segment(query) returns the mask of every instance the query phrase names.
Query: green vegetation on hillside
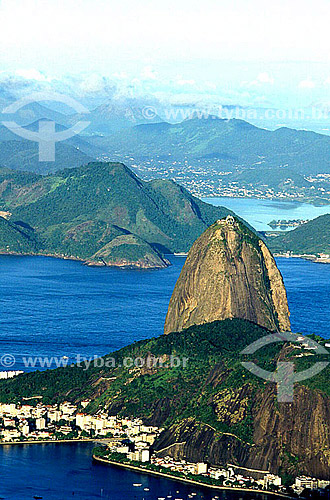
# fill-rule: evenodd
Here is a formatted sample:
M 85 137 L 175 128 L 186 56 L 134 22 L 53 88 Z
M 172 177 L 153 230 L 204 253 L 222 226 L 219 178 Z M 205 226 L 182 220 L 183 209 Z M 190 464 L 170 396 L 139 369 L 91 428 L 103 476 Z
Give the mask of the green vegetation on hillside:
M 29 254 L 38 252 L 39 246 L 38 239 L 33 230 L 27 226 L 12 223 L 0 216 L 0 253 L 8 253 Z
M 97 162 L 74 169 L 67 169 L 52 175 L 43 177 L 30 174 L 19 174 L 6 169 L 0 169 L 0 209 L 12 212 L 11 221 L 21 221 L 35 229 L 40 245 L 39 252 L 91 261 L 100 258 L 96 263 L 115 264 L 121 259 L 128 259 L 133 266 L 135 261 L 147 261 L 147 267 L 161 267 L 164 263 L 160 254 L 188 251 L 194 240 L 214 221 L 230 213 L 227 209 L 209 205 L 192 196 L 189 192 L 173 182 L 160 180 L 145 182 L 136 177 L 134 173 L 122 164 Z M 111 246 L 111 252 L 109 245 L 115 238 L 127 235 L 126 241 L 119 240 Z
M 10 403 L 24 402 L 24 398 L 40 397 L 34 400 L 29 398 L 29 404 L 46 403 L 58 403 L 67 400 L 78 403 L 88 398 L 92 401 L 84 411 L 94 413 L 101 408 L 112 415 L 140 417 L 147 424 L 160 426 L 165 430 L 154 445 L 156 449 L 171 453 L 172 446 L 183 445 L 179 455 L 193 461 L 206 460 L 216 464 L 235 463 L 252 468 L 276 470 L 298 474 L 307 473 L 311 464 L 315 463 L 315 454 L 311 442 L 323 449 L 327 449 L 327 428 L 313 426 L 309 420 L 317 412 L 319 421 L 327 425 L 329 398 L 329 366 L 320 375 L 295 386 L 295 401 L 291 404 L 283 404 L 276 401 L 276 385 L 254 376 L 241 365 L 241 361 L 253 361 L 260 367 L 273 372 L 278 359 L 293 359 L 297 362 L 296 371 L 312 366 L 316 359 L 310 355 L 300 358 L 294 357 L 302 352 L 280 343 L 268 345 L 251 356 L 240 355 L 241 350 L 256 340 L 270 333 L 266 330 L 248 321 L 232 319 L 192 327 L 180 333 L 173 333 L 135 343 L 100 359 L 88 367 L 82 362 L 78 365 L 20 375 L 13 379 L 0 381 L 0 401 Z M 293 455 L 301 458 L 292 462 L 286 458 Z M 287 438 L 286 445 L 282 447 L 282 436 Z M 306 447 L 310 451 L 304 455 Z
M 267 244 L 273 252 L 283 253 L 289 251 L 299 254 L 316 254 L 321 253 L 330 254 L 330 214 L 326 214 L 318 217 L 300 226 L 293 230 L 280 234 L 279 236 L 267 238 Z
M 245 347 L 268 333 L 267 330 L 247 321 L 232 319 L 191 327 L 179 334 L 175 333 L 137 342 L 100 359 L 96 366 L 91 366 L 87 369 L 85 364 L 29 373 L 7 381 L 0 381 L 0 402 L 20 402 L 22 397 L 43 396 L 43 403 L 53 403 L 65 400 L 80 401 L 88 397 L 93 400 L 89 407 L 92 412 L 106 405 L 110 413 L 143 417 L 147 421 L 157 421 L 158 424 L 169 425 L 186 418 L 194 418 L 224 432 L 234 432 L 243 439 L 247 438 L 249 431 L 246 427 L 246 423 L 251 416 L 248 402 L 238 400 L 243 387 L 249 399 L 264 387 L 264 381 L 250 374 L 240 363 L 244 358 L 238 355 Z M 271 371 L 275 369 L 277 357 L 280 349 L 279 345 L 271 345 L 259 352 L 255 360 L 260 366 Z M 233 420 L 230 416 L 230 408 L 225 408 L 224 404 L 234 404 L 240 401 L 242 415 Z

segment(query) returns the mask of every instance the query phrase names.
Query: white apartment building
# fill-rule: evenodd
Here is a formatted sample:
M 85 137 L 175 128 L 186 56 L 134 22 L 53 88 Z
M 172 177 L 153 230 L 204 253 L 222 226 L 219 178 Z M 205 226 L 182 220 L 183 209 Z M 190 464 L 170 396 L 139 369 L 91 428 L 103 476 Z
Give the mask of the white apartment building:
M 49 410 L 47 414 L 48 417 L 51 422 L 59 422 L 59 421 L 61 418 L 61 414 L 59 410 Z
M 46 419 L 43 417 L 38 417 L 36 420 L 36 429 L 38 430 L 42 430 L 46 428 Z
M 20 432 L 16 429 L 3 429 L 1 432 L 1 433 L 3 437 L 3 441 L 11 441 L 20 437 Z
M 295 486 L 300 489 L 304 489 L 306 488 L 313 489 L 317 489 L 318 487 L 318 481 L 314 478 L 309 477 L 305 476 L 300 476 L 295 479 Z
M 12 403 L 10 404 L 0 404 L 0 416 L 2 416 L 2 417 L 7 414 L 12 416 L 16 416 L 18 411 L 16 408 L 16 404 Z

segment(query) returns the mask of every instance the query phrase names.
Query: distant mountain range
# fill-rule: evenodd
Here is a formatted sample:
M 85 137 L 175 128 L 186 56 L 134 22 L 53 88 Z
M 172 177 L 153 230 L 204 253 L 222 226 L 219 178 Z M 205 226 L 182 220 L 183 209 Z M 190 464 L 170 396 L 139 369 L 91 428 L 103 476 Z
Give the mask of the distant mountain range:
M 68 116 L 52 109 L 48 107 L 37 102 L 32 102 L 18 110 L 15 114 L 9 114 L 4 112 L 0 113 L 0 121 L 15 121 L 18 125 L 23 126 L 27 126 L 34 122 L 44 119 L 50 120 L 56 123 L 60 124 L 64 126 L 68 123 Z M 15 102 L 14 98 L 9 101 Z
M 133 127 L 135 125 L 149 123 L 154 123 L 164 121 L 154 112 L 152 116 L 145 116 L 144 111 L 145 107 L 154 104 L 153 109 L 159 105 L 157 100 L 151 98 L 147 100 L 142 98 L 138 98 L 123 96 L 119 96 L 104 100 L 103 102 L 94 108 L 86 108 L 86 113 L 81 114 L 77 113 L 68 105 L 56 103 L 56 98 L 50 102 L 46 101 L 28 103 L 12 115 L 5 112 L 7 106 L 19 100 L 9 93 L 2 89 L 0 83 L 0 122 L 11 120 L 15 121 L 18 125 L 27 126 L 36 121 L 44 119 L 50 120 L 63 126 L 70 127 L 80 120 L 87 120 L 91 123 L 86 130 L 86 135 L 108 135 L 116 131 Z M 71 95 L 61 94 L 61 96 L 67 97 L 69 104 L 69 99 L 73 98 L 78 104 L 83 104 L 82 100 Z M 46 89 L 45 96 L 50 92 Z
M 39 144 L 23 138 L 8 129 L 4 126 L 0 126 L 0 166 L 23 171 L 30 171 L 36 173 L 45 174 L 66 168 L 79 166 L 87 163 L 91 161 L 95 158 L 96 152 L 95 148 L 79 136 L 75 136 L 65 141 L 56 143 L 55 148 L 55 161 L 43 162 L 39 161 Z M 26 127 L 27 130 L 38 131 L 40 119 Z M 56 131 L 61 131 L 67 129 L 64 126 L 56 125 Z
M 108 101 L 86 114 L 82 115 L 76 114 L 71 116 L 67 119 L 66 124 L 73 124 L 82 119 L 86 119 L 91 122 L 87 130 L 87 135 L 110 135 L 121 130 L 127 130 L 139 124 L 148 124 L 161 122 L 163 121 L 156 113 L 149 118 L 144 115 L 143 101 L 139 99 L 129 98 L 116 98 Z
M 0 168 L 0 209 L 3 213 L 2 228 L 1 251 L 7 253 L 38 253 L 82 260 L 89 264 L 147 267 L 163 267 L 169 264 L 163 257 L 166 253 L 187 252 L 195 239 L 211 224 L 216 220 L 232 212 L 222 207 L 215 207 L 202 202 L 174 182 L 165 180 L 158 180 L 147 182 L 142 181 L 126 167 L 122 164 L 106 163 L 92 163 L 75 169 L 67 169 L 56 174 L 42 177 L 31 173 L 22 173 Z
M 170 176 L 189 188 L 200 194 L 214 194 L 229 188 L 232 195 L 239 189 L 250 191 L 250 195 L 257 194 L 275 195 L 281 193 L 298 198 L 329 198 L 330 182 L 328 178 L 312 178 L 320 174 L 330 174 L 330 137 L 312 132 L 283 128 L 273 131 L 259 128 L 241 120 L 226 120 L 210 117 L 206 119 L 191 119 L 178 124 L 160 123 L 135 126 L 131 129 L 117 132 L 108 137 L 95 138 L 95 144 L 111 158 L 124 158 L 137 167 L 137 171 L 146 179 L 156 176 Z
M 193 159 L 207 159 L 222 160 L 218 168 L 227 170 L 239 167 L 261 172 L 266 168 L 287 168 L 296 174 L 301 175 L 330 172 L 330 137 L 312 132 L 283 128 L 273 131 L 259 128 L 241 120 L 226 120 L 213 117 L 206 119 L 191 119 L 178 124 L 160 123 L 134 126 L 129 132 L 125 131 L 118 132 L 111 136 L 98 139 L 98 144 L 110 153 L 114 152 L 146 159 L 158 157 L 164 160 L 172 160 L 188 158 Z
M 283 128 L 272 131 L 256 127 L 245 121 L 234 119 L 227 120 L 211 116 L 204 118 L 193 117 L 178 124 L 166 123 L 155 113 L 149 121 L 140 99 L 119 98 L 110 100 L 85 115 L 76 114 L 68 115 L 48 108 L 42 104 L 34 103 L 20 110 L 15 118 L 17 124 L 36 131 L 42 119 L 54 121 L 58 130 L 69 128 L 82 119 L 92 122 L 82 136 L 74 136 L 70 139 L 56 144 L 55 162 L 38 162 L 38 143 L 24 140 L 0 125 L 0 165 L 14 169 L 31 171 L 44 174 L 88 163 L 94 159 L 124 162 L 131 167 L 145 180 L 155 178 L 172 178 L 198 196 L 227 195 L 280 197 L 289 197 L 299 200 L 311 200 L 326 204 L 330 199 L 330 137 L 312 132 Z

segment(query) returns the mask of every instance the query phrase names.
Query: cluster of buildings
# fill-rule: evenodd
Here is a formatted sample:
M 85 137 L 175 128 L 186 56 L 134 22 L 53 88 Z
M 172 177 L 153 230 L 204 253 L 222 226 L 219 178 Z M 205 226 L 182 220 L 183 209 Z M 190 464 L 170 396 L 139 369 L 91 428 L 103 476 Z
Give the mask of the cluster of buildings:
M 153 426 L 148 426 L 143 424 L 142 420 L 138 419 L 131 419 L 125 418 L 119 419 L 116 417 L 108 417 L 111 419 L 116 420 L 116 424 L 118 426 L 118 432 L 113 434 L 113 438 L 109 440 L 107 446 L 110 453 L 117 453 L 124 454 L 129 460 L 143 463 L 150 462 L 151 458 L 151 449 L 153 444 L 163 429 Z
M 323 489 L 329 486 L 330 486 L 330 481 L 328 480 L 323 480 L 317 479 L 310 477 L 304 476 L 300 476 L 295 478 L 295 482 L 292 486 L 292 488 L 298 495 L 302 493 L 303 490 L 308 489 L 314 490 Z
M 280 490 L 282 489 L 282 482 L 280 477 L 272 474 L 265 474 L 263 478 L 259 480 L 235 472 L 234 468 L 229 466 L 226 468 L 209 467 L 207 463 L 202 462 L 198 463 L 191 463 L 184 460 L 174 460 L 171 456 L 161 457 L 153 456 L 151 459 L 151 463 L 158 466 L 163 469 L 168 469 L 176 472 L 180 472 L 186 475 L 190 474 L 197 475 L 201 475 L 205 477 L 209 477 L 218 481 L 221 479 L 223 486 L 230 487 L 265 489 L 269 489 L 272 484 Z
M 290 220 L 281 219 L 277 220 L 273 220 L 267 224 L 273 229 L 277 228 L 284 229 L 291 228 L 295 228 L 305 224 L 309 222 L 309 219 L 294 219 Z
M 199 475 L 205 478 L 211 478 L 220 482 L 224 487 L 233 488 L 245 488 L 259 490 L 269 490 L 287 493 L 287 488 L 282 483 L 281 477 L 275 474 L 259 472 L 259 479 L 250 476 L 247 468 L 243 476 L 241 469 L 229 465 L 225 468 L 211 467 L 206 463 L 202 462 L 194 463 L 183 460 L 177 460 L 169 456 L 160 457 L 150 451 L 154 440 L 162 429 L 142 426 L 143 430 L 150 434 L 143 435 L 130 430 L 126 431 L 130 442 L 123 443 L 111 441 L 108 446 L 109 454 L 116 452 L 126 455 L 129 460 L 141 462 L 143 464 L 149 463 L 158 467 L 160 471 L 176 472 L 186 475 Z M 295 483 L 292 486 L 293 491 L 299 495 L 303 490 L 308 489 L 314 490 L 323 489 L 330 485 L 330 481 L 317 479 L 304 476 L 300 476 L 295 479 Z M 129 429 L 134 429 L 138 422 L 132 421 Z M 134 452 L 132 449 L 133 444 Z
M 326 264 L 330 263 L 330 254 L 321 253 L 311 254 L 297 254 L 292 251 L 286 251 L 282 253 L 274 253 L 275 258 L 276 257 L 295 258 L 302 258 L 305 260 L 307 260 L 318 263 L 326 263 Z M 276 237 L 278 236 L 274 233 L 270 233 L 266 232 L 264 236 L 271 237 Z
M 0 380 L 3 379 L 8 379 L 13 378 L 25 372 L 18 370 L 16 371 L 0 371 Z
M 153 426 L 145 425 L 141 419 L 131 419 L 108 415 L 102 411 L 92 415 L 82 411 L 91 401 L 85 400 L 79 406 L 68 402 L 64 402 L 58 405 L 45 405 L 40 403 L 35 406 L 15 404 L 0 404 L 0 442 L 8 443 L 13 442 L 66 439 L 90 438 L 95 440 L 105 438 L 109 455 L 116 453 L 126 456 L 128 460 L 156 466 L 161 470 L 168 469 L 169 472 L 198 475 L 218 480 L 226 487 L 250 488 L 255 489 L 286 491 L 279 476 L 268 473 L 262 475 L 261 479 L 256 479 L 248 475 L 248 469 L 244 475 L 234 466 L 229 465 L 225 468 L 210 467 L 204 462 L 192 463 L 185 460 L 176 460 L 169 456 L 162 457 L 152 453 L 152 446 L 163 429 Z M 306 488 L 314 490 L 325 488 L 330 485 L 330 481 L 322 480 L 304 476 L 296 477 L 292 488 L 298 495 Z
M 206 474 L 208 475 L 208 465 L 203 462 L 195 463 L 191 463 L 184 460 L 179 460 L 181 461 L 176 460 L 169 456 L 162 457 L 152 456 L 151 459 L 151 463 L 163 469 L 168 469 L 169 471 L 173 471 L 180 472 L 186 474 L 193 474 L 197 475 Z
M 114 453 L 120 453 L 126 455 L 128 460 L 141 462 L 142 464 L 149 463 L 158 467 L 160 471 L 168 470 L 168 472 L 178 472 L 187 476 L 190 474 L 214 479 L 218 481 L 221 480 L 224 487 L 253 488 L 257 490 L 264 489 L 271 489 L 271 486 L 275 487 L 280 491 L 286 492 L 280 477 L 269 473 L 263 475 L 262 479 L 257 480 L 251 477 L 243 475 L 235 471 L 233 467 L 223 468 L 209 467 L 208 463 L 202 462 L 194 463 L 183 460 L 176 460 L 169 456 L 162 457 L 150 452 L 154 440 L 162 429 L 148 427 L 149 435 L 149 439 L 145 436 L 139 435 L 135 435 L 128 431 L 130 443 L 109 442 L 108 448 L 110 457 Z M 131 449 L 133 444 L 134 451 Z
M 282 177 L 275 178 L 269 185 L 266 181 L 256 185 L 254 172 L 259 172 L 265 157 L 260 157 L 260 161 L 248 166 L 243 164 L 229 165 L 220 158 L 213 157 L 209 158 L 192 158 L 186 155 L 176 159 L 169 153 L 165 155 L 154 155 L 147 160 L 138 158 L 131 155 L 123 155 L 119 152 L 114 151 L 111 157 L 102 154 L 101 161 L 113 161 L 116 156 L 127 165 L 131 167 L 143 180 L 150 180 L 156 178 L 170 178 L 183 186 L 197 197 L 238 197 L 268 199 L 299 200 L 312 199 L 319 197 L 328 199 L 330 195 L 329 174 L 318 174 L 314 176 L 304 176 L 307 185 L 296 185 L 295 180 L 289 177 L 282 182 Z M 252 171 L 252 178 L 240 174 Z
M 80 406 L 67 402 L 56 405 L 45 405 L 40 403 L 35 406 L 14 404 L 0 404 L 0 442 L 11 442 L 24 441 L 90 438 L 95 439 L 107 438 L 113 444 L 123 446 L 121 442 L 125 439 L 137 443 L 137 447 L 142 453 L 137 458 L 145 460 L 147 456 L 146 451 L 154 441 L 160 431 L 158 428 L 145 426 L 140 419 L 130 420 L 108 415 L 102 412 L 92 415 L 83 412 L 82 410 L 91 402 L 87 400 L 82 402 Z

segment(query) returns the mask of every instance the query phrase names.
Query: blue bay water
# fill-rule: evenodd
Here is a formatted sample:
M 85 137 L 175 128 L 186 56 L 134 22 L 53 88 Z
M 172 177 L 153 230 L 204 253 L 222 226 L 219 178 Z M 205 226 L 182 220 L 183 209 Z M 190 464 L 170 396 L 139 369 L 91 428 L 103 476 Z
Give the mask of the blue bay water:
M 141 271 L 86 267 L 76 262 L 39 257 L 24 257 L 0 256 L 0 356 L 5 353 L 14 354 L 17 360 L 15 368 L 22 368 L 23 355 L 40 356 L 67 356 L 74 360 L 77 353 L 87 357 L 105 354 L 139 339 L 161 335 L 169 300 L 184 261 L 182 257 L 170 257 L 173 265 L 167 269 L 158 271 Z M 107 498 L 114 500 L 152 500 L 172 494 L 173 498 L 186 499 L 193 490 L 198 493 L 197 498 L 209 500 L 217 494 L 220 498 L 233 500 L 250 497 L 244 494 L 211 493 L 170 481 L 142 475 L 119 469 L 93 464 L 91 460 L 91 446 L 86 444 L 55 445 L 0 447 L 0 497 L 10 500 L 23 500 L 32 499 L 34 495 L 42 496 L 44 500 L 66 500 L 72 498 L 87 500 Z M 277 262 L 284 277 L 288 295 L 293 330 L 305 333 L 318 333 L 329 338 L 330 308 L 330 265 L 317 264 L 297 259 L 279 258 Z M 143 487 L 134 487 L 132 483 L 142 483 Z M 146 486 L 151 491 L 143 491 Z
M 23 358 L 39 356 L 51 358 L 67 356 L 70 362 L 75 361 L 78 353 L 83 359 L 107 354 L 134 341 L 162 334 L 165 317 L 170 297 L 185 258 L 171 256 L 172 266 L 164 270 L 154 271 L 143 271 L 85 267 L 78 262 L 40 257 L 24 257 L 0 256 L 0 357 L 7 353 L 15 357 L 16 363 L 10 368 L 30 370 L 24 366 Z M 293 330 L 305 333 L 317 333 L 329 337 L 330 297 L 330 266 L 296 259 L 279 258 L 277 262 L 284 277 L 290 307 Z
M 78 444 L 55 444 L 10 446 L 0 447 L 0 497 L 6 500 L 32 500 L 35 495 L 47 500 L 156 500 L 170 495 L 172 500 L 177 499 L 187 500 L 190 493 L 196 492 L 195 500 L 211 500 L 215 495 L 224 500 L 238 500 L 243 497 L 241 493 L 218 492 L 197 488 L 173 481 L 124 470 L 116 467 L 110 467 L 93 463 L 91 459 L 92 445 L 84 443 Z M 265 495 L 244 495 L 245 500 L 264 499 Z M 134 483 L 142 486 L 133 486 Z
M 218 206 L 223 206 L 234 211 L 238 215 L 250 223 L 258 231 L 268 231 L 273 229 L 268 224 L 273 220 L 290 220 L 297 219 L 310 220 L 322 215 L 330 213 L 330 205 L 322 206 L 316 206 L 306 203 L 284 200 L 259 199 L 249 198 L 214 197 L 212 198 L 203 198 L 203 201 Z
M 109 353 L 134 341 L 161 334 L 170 297 L 179 273 L 184 261 L 183 257 L 171 257 L 173 265 L 166 270 L 154 271 L 125 270 L 110 268 L 87 267 L 77 262 L 43 257 L 26 257 L 0 256 L 0 357 L 6 353 L 13 355 L 17 362 L 13 368 L 24 369 L 21 358 L 30 356 L 57 357 L 68 356 L 70 361 L 74 361 L 77 354 L 86 357 L 98 356 Z

